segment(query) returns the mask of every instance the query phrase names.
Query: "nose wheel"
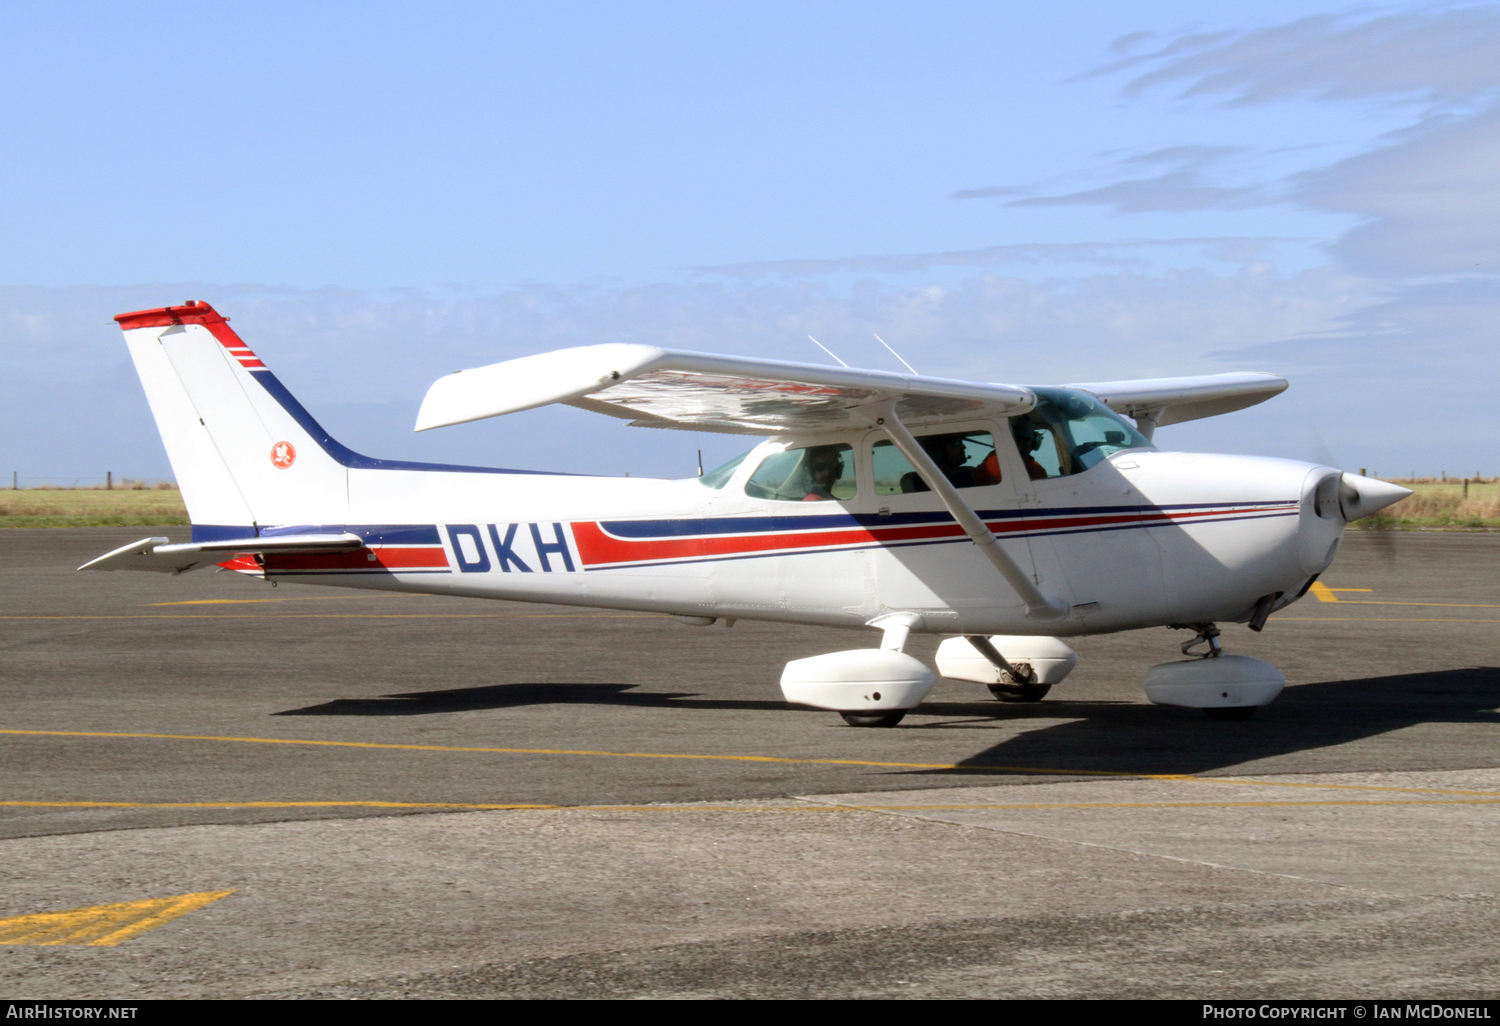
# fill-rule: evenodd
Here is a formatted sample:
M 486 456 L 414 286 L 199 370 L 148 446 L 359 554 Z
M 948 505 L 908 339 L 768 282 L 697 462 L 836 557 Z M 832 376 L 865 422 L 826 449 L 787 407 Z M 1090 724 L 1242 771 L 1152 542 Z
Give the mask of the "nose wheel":
M 895 710 L 879 712 L 840 712 L 841 716 L 848 725 L 854 727 L 893 727 L 897 725 L 903 720 L 907 710 Z

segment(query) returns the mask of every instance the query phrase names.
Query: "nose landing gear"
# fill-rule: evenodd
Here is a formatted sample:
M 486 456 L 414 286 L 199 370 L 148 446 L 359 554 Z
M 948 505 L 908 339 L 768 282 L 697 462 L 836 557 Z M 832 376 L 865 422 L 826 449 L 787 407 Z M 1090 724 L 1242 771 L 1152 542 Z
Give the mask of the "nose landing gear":
M 1269 704 L 1285 686 L 1285 677 L 1271 665 L 1248 656 L 1225 654 L 1219 640 L 1220 630 L 1212 623 L 1194 623 L 1176 628 L 1196 630 L 1195 636 L 1180 646 L 1183 654 L 1194 658 L 1159 664 L 1149 669 L 1145 682 L 1146 695 L 1153 703 L 1202 709 L 1209 718 L 1216 720 L 1244 720 L 1252 717 L 1258 707 Z
M 1224 653 L 1219 640 L 1221 633 L 1214 623 L 1189 624 L 1187 628 L 1197 630 L 1195 637 L 1181 644 L 1180 648 L 1184 656 L 1204 658 L 1218 658 Z M 1201 643 L 1207 646 L 1205 651 L 1197 653 L 1191 651 Z

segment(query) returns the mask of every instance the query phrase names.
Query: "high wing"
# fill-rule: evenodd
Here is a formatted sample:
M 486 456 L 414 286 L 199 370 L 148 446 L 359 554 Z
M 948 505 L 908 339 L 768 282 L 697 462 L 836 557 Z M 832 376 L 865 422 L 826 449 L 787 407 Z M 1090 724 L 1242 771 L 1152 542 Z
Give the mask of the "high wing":
M 432 384 L 417 416 L 416 431 L 503 415 L 558 402 L 628 420 L 635 426 L 762 435 L 791 431 L 861 429 L 870 425 L 857 411 L 893 399 L 898 417 L 913 426 L 980 416 L 1008 416 L 1028 412 L 1037 401 L 1028 387 L 672 350 L 634 344 L 606 344 L 555 351 L 457 372 Z M 1068 385 L 1093 393 L 1113 410 L 1149 422 L 1149 428 L 1230 412 L 1262 402 L 1287 388 L 1285 379 L 1265 373 L 1230 373 L 1214 375 Z
M 605 344 L 550 352 L 451 374 L 434 382 L 424 399 L 415 425 L 418 431 L 502 415 L 558 402 L 628 420 L 636 426 L 765 435 L 789 431 L 863 429 L 870 421 L 855 411 L 892 399 L 901 419 L 915 425 L 975 416 L 1023 414 L 1035 404 L 1035 395 L 1025 387 L 670 350 L 635 344 Z
M 141 570 L 177 574 L 216 564 L 237 555 L 276 553 L 319 553 L 353 551 L 362 547 L 364 541 L 356 535 L 343 533 L 335 535 L 287 535 L 221 540 L 193 543 L 170 544 L 167 537 L 146 538 L 121 547 L 80 566 L 78 570 Z
M 1286 389 L 1289 382 L 1276 375 L 1254 372 L 1239 372 L 1202 376 L 1131 380 L 1097 383 L 1081 383 L 1068 386 L 1092 393 L 1114 411 L 1161 426 L 1232 412 L 1266 401 Z

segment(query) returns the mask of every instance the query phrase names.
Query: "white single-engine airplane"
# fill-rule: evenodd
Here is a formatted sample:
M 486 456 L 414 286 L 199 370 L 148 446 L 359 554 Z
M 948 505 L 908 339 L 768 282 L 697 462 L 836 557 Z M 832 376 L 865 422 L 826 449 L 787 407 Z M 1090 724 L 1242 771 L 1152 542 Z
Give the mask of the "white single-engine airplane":
M 1150 668 L 1144 686 L 1153 703 L 1201 708 L 1216 719 L 1243 719 L 1278 695 L 1285 678 L 1264 661 L 1221 652 L 1216 621 L 1242 622 L 1259 631 L 1273 612 L 1300 598 L 1334 558 L 1346 524 L 1401 499 L 1409 489 L 1295 460 L 1158 451 L 1151 441 L 1155 428 L 1246 408 L 1284 391 L 1286 380 L 1257 372 L 1037 388 L 610 344 L 555 351 L 451 374 L 429 388 L 415 426 L 421 431 L 561 402 L 649 427 L 771 436 L 746 454 L 694 480 L 615 478 L 380 460 L 359 455 L 333 440 L 207 303 L 191 303 L 118 316 L 193 523 L 191 543 L 149 537 L 100 557 L 79 569 L 179 572 L 216 564 L 266 579 L 659 612 L 699 626 L 750 619 L 883 630 L 881 645 L 789 662 L 780 681 L 787 701 L 838 711 L 853 726 L 893 726 L 932 689 L 933 671 L 902 650 L 910 632 L 946 635 L 935 660 L 944 676 L 984 683 L 1001 700 L 1037 701 L 1075 666 L 1077 656 L 1059 638 L 1160 626 L 1193 628 L 1182 659 Z

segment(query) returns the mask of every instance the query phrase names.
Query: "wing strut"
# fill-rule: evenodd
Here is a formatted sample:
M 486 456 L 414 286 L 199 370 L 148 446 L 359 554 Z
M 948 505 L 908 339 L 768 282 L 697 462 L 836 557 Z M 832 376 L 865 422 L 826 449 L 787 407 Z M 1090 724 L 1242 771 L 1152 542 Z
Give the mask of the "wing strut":
M 984 555 L 1026 604 L 1028 618 L 1041 621 L 1055 621 L 1067 615 L 1070 606 L 1056 601 L 1049 601 L 1038 589 L 1030 578 L 1002 549 L 997 539 L 977 513 L 969 506 L 895 413 L 894 403 L 887 400 L 875 421 L 939 497 L 947 509 Z

